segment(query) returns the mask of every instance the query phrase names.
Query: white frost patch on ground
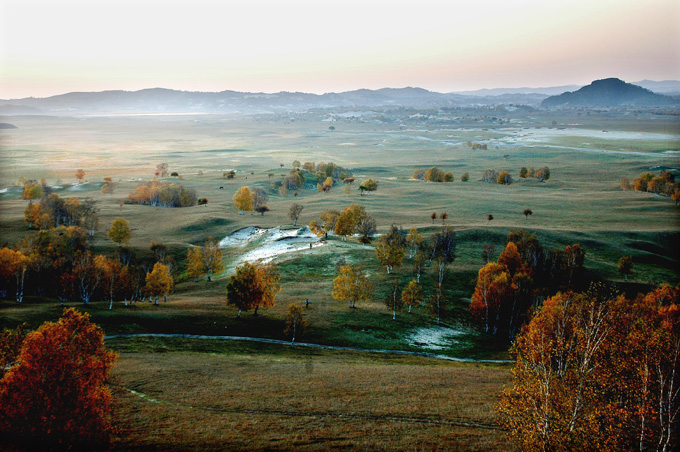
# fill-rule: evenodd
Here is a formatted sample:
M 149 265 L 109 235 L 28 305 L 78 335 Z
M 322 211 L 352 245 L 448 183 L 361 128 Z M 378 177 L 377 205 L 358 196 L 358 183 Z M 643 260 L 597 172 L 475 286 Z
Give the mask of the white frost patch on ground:
M 220 241 L 219 244 L 220 247 L 237 246 L 244 246 L 250 242 L 256 239 L 264 233 L 267 229 L 261 229 L 257 227 L 247 227 L 236 231 Z
M 455 338 L 464 334 L 464 332 L 459 330 L 440 326 L 434 326 L 436 327 L 424 328 L 419 328 L 413 331 L 410 335 L 406 337 L 407 342 L 412 346 L 433 350 L 441 350 L 447 348 L 457 341 Z
M 0 189 L 0 194 L 3 194 L 8 192 L 8 188 L 2 188 L 4 189 Z
M 517 140 L 525 142 L 530 141 L 542 141 L 547 139 L 563 137 L 571 137 L 592 138 L 608 140 L 646 140 L 669 141 L 676 141 L 680 138 L 676 135 L 659 133 L 637 132 L 599 130 L 572 128 L 554 128 L 550 129 L 540 128 L 510 128 L 497 130 L 497 132 L 513 135 L 509 140 Z
M 70 189 L 76 191 L 83 190 L 87 187 L 84 187 L 90 183 L 88 182 L 79 182 L 81 183 L 76 183 L 71 186 Z
M 282 255 L 307 250 L 321 246 L 323 242 L 306 227 L 298 229 L 289 229 L 271 228 L 265 229 L 257 227 L 246 227 L 231 234 L 220 242 L 220 247 L 236 246 L 241 247 L 258 242 L 255 248 L 244 253 L 239 256 L 236 263 L 261 261 L 267 263 Z

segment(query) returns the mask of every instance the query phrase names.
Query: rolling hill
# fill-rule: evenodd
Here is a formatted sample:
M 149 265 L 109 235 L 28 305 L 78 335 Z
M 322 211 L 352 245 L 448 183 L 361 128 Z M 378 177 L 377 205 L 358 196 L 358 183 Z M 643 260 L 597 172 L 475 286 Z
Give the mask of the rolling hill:
M 609 78 L 594 81 L 589 85 L 585 86 L 574 92 L 566 92 L 559 95 L 548 97 L 541 102 L 541 107 L 546 108 L 595 107 L 615 107 L 638 106 L 642 107 L 680 105 L 678 101 L 670 97 L 658 94 L 639 86 L 627 83 L 617 78 Z

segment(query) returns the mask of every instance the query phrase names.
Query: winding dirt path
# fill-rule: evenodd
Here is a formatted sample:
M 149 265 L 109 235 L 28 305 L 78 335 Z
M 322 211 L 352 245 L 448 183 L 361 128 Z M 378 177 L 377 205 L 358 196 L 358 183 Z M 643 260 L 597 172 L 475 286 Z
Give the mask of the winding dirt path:
M 356 347 L 337 346 L 300 342 L 293 344 L 298 347 L 303 347 L 325 349 L 329 350 L 350 351 L 393 354 L 416 356 L 456 362 L 473 363 L 508 364 L 514 362 L 510 360 L 492 360 L 450 357 L 445 355 L 423 352 L 383 349 L 368 349 Z M 238 341 L 264 343 L 284 345 L 291 345 L 292 342 L 274 339 L 236 336 L 218 336 L 183 334 L 144 333 L 138 334 L 127 334 L 109 335 L 104 337 L 105 340 L 125 338 L 147 337 L 168 338 L 180 338 L 204 340 L 215 340 Z

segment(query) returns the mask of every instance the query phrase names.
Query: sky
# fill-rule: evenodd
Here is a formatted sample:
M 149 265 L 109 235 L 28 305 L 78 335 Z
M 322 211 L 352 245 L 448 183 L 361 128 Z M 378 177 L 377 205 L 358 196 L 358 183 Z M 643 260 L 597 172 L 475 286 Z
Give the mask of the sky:
M 0 98 L 44 97 L 73 91 L 134 90 L 157 87 L 194 91 L 238 91 L 261 92 L 296 91 L 316 93 L 412 86 L 439 92 L 448 92 L 492 88 L 541 87 L 588 83 L 601 78 L 618 77 L 626 81 L 680 79 L 680 0 L 447 0 L 388 1 L 378 0 L 251 0 L 247 1 L 167 0 L 0 0 Z

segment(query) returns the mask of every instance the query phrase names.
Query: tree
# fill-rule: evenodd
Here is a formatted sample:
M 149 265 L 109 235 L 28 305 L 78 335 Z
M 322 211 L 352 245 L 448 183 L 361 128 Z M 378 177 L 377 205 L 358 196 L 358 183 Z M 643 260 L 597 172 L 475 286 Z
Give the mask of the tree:
M 22 303 L 23 299 L 24 286 L 25 276 L 28 269 L 31 264 L 31 258 L 20 251 L 16 251 L 5 247 L 0 250 L 0 277 L 3 282 L 3 291 L 7 293 L 6 283 L 13 278 L 16 280 L 16 299 L 17 303 Z
M 441 213 L 440 216 L 441 221 L 442 219 L 442 224 L 445 225 L 448 218 L 448 214 L 446 213 Z
M 417 250 L 421 248 L 423 242 L 423 238 L 421 233 L 414 227 L 412 227 L 409 232 L 406 238 L 406 244 L 409 249 L 409 258 L 413 257 L 417 251 Z
M 160 163 L 156 165 L 156 168 L 155 175 L 161 177 L 167 177 L 168 173 L 168 164 L 166 163 Z
M 422 302 L 424 298 L 422 288 L 417 280 L 412 280 L 402 292 L 401 296 L 402 302 L 408 306 L 408 311 L 410 314 L 412 306 L 417 306 Z
M 102 267 L 98 265 L 96 259 L 89 250 L 79 254 L 74 266 L 73 271 L 77 288 L 82 302 L 86 305 L 88 305 L 95 291 L 98 287 L 102 276 Z M 105 259 L 102 255 L 100 259 Z
M 585 258 L 585 251 L 581 248 L 579 244 L 573 244 L 565 248 L 566 267 L 568 279 L 567 283 L 570 288 L 575 282 L 580 280 L 583 275 L 583 270 Z
M 207 273 L 207 281 L 212 281 L 212 275 L 215 274 L 221 273 L 225 268 L 222 262 L 222 251 L 219 245 L 213 237 L 209 237 L 206 241 L 202 250 L 203 266 L 204 271 Z
M 18 326 L 13 330 L 5 328 L 0 334 L 0 381 L 3 378 L 7 370 L 11 369 L 17 362 L 17 358 L 20 354 L 21 348 L 26 336 L 26 329 L 27 325 L 24 323 Z
M 377 229 L 376 222 L 374 218 L 370 215 L 366 215 L 365 217 L 361 218 L 359 222 L 356 227 L 357 231 L 360 235 L 359 241 L 364 244 L 370 244 Z
M 479 319 L 483 319 L 484 331 L 495 335 L 498 330 L 500 318 L 500 313 L 510 288 L 511 280 L 506 268 L 502 265 L 497 263 L 489 263 L 480 270 L 478 275 L 477 282 L 471 301 L 470 310 L 473 316 Z
M 251 190 L 251 192 L 253 209 L 258 212 L 258 208 L 265 205 L 269 198 L 266 192 L 262 188 L 256 187 Z
M 358 301 L 367 301 L 371 299 L 373 287 L 368 281 L 360 267 L 341 266 L 339 274 L 333 281 L 332 295 L 334 299 L 347 302 L 350 308 L 355 308 Z
M 423 179 L 427 181 L 434 182 L 444 182 L 445 178 L 445 172 L 434 166 L 425 171 L 423 175 Z
M 61 448 L 102 446 L 108 443 L 112 430 L 112 403 L 111 394 L 105 383 L 116 358 L 116 354 L 105 349 L 103 330 L 89 320 L 89 314 L 82 314 L 72 308 L 64 311 L 58 322 L 46 322 L 36 331 L 29 334 L 23 342 L 15 364 L 9 369 L 0 383 L 0 430 L 25 443 L 53 448 L 57 445 Z
M 242 216 L 246 211 L 253 211 L 253 197 L 250 190 L 247 186 L 243 186 L 237 190 L 233 197 L 233 200 L 237 209 Z
M 485 171 L 482 176 L 482 180 L 488 183 L 498 183 L 499 177 L 499 173 L 492 169 Z
M 320 217 L 323 222 L 323 230 L 326 237 L 329 232 L 334 231 L 336 224 L 338 218 L 341 213 L 335 210 L 327 210 L 322 213 Z
M 665 286 L 631 300 L 593 287 L 585 294 L 561 293 L 546 300 L 538 312 L 517 338 L 513 350 L 515 357 L 512 386 L 503 392 L 498 408 L 502 424 L 522 449 L 530 451 L 547 450 L 563 451 L 578 450 L 647 450 L 670 451 L 677 446 L 677 430 L 680 395 L 677 388 L 680 383 L 680 310 L 678 306 L 678 291 Z
M 518 272 L 523 265 L 523 263 L 517 247 L 514 242 L 508 242 L 505 248 L 498 258 L 497 263 L 501 265 L 507 269 L 511 276 Z
M 430 216 L 431 219 L 433 224 L 437 217 L 437 213 L 435 212 L 433 212 Z
M 444 302 L 444 283 L 446 275 L 446 266 L 455 259 L 456 241 L 455 232 L 445 225 L 440 232 L 436 233 L 431 240 L 431 248 L 432 250 L 431 259 L 437 261 L 436 272 L 434 276 L 435 282 L 435 289 L 431 299 L 432 303 L 432 307 L 436 314 L 437 318 L 437 324 L 440 323 L 441 312 Z
M 146 284 L 143 290 L 145 294 L 154 299 L 154 305 L 158 305 L 159 296 L 164 296 L 167 302 L 167 296 L 172 289 L 174 284 L 174 282 L 167 266 L 161 263 L 155 263 L 151 272 L 146 274 L 145 280 Z
M 344 209 L 336 218 L 334 232 L 345 240 L 347 235 L 353 234 L 357 226 L 367 215 L 364 207 L 357 204 L 351 204 Z
M 113 306 L 114 294 L 119 287 L 118 280 L 122 267 L 118 261 L 100 255 L 95 258 L 94 264 L 98 272 L 101 276 L 100 277 L 102 284 L 102 288 L 109 297 L 109 310 L 111 310 Z
M 328 176 L 324 181 L 323 183 L 316 184 L 319 191 L 329 192 L 333 186 L 334 185 L 334 181 L 332 177 Z
M 24 189 L 22 193 L 22 199 L 31 200 L 35 199 L 39 199 L 43 197 L 45 193 L 43 188 L 40 184 L 32 183 L 27 183 L 24 185 Z
M 550 172 L 549 167 L 545 166 L 536 171 L 534 177 L 539 180 L 542 181 L 548 180 L 550 177 Z
M 528 174 L 528 170 L 527 168 L 523 166 L 520 170 L 519 173 L 519 177 L 522 178 L 527 178 Z
M 129 224 L 129 221 L 123 218 L 116 218 L 112 223 L 111 227 L 108 232 L 108 237 L 114 242 L 121 246 L 123 242 L 128 242 L 131 237 L 131 232 Z
M 466 172 L 461 176 L 461 181 L 464 182 L 468 182 L 469 180 L 469 174 L 470 173 Z
M 82 169 L 78 169 L 75 174 L 76 177 L 78 181 L 78 183 L 82 183 L 84 180 L 85 174 L 86 174 L 84 170 Z
M 503 184 L 508 185 L 512 183 L 512 177 L 509 172 L 510 171 L 503 169 L 498 176 L 498 184 Z
M 288 312 L 286 320 L 286 327 L 284 331 L 284 335 L 291 337 L 291 347 L 293 347 L 295 340 L 297 336 L 301 336 L 306 326 L 306 323 L 302 315 L 302 311 L 300 306 L 295 303 L 291 303 L 289 306 Z
M 255 210 L 263 216 L 264 216 L 265 213 L 270 211 L 270 210 L 267 206 L 264 205 L 257 207 Z
M 491 261 L 495 253 L 495 247 L 493 244 L 488 243 L 484 244 L 483 244 L 482 248 L 481 257 L 488 263 Z
M 195 280 L 193 282 L 197 282 L 200 276 L 206 273 L 202 247 L 193 247 L 188 249 L 187 256 L 187 275 Z
M 672 200 L 675 201 L 675 205 L 678 206 L 680 203 L 680 189 L 676 188 L 671 197 Z
M 632 274 L 633 261 L 632 256 L 622 256 L 618 262 L 617 270 L 619 274 L 623 275 L 626 282 L 628 275 Z
M 392 225 L 388 233 L 381 236 L 379 239 L 375 249 L 376 251 L 376 256 L 381 265 L 385 267 L 388 274 L 391 274 L 395 266 L 398 267 L 402 264 L 405 254 L 405 249 L 406 241 L 401 231 L 394 225 Z
M 236 274 L 230 276 L 230 280 L 227 284 L 227 304 L 235 306 L 239 309 L 238 316 L 240 317 L 241 311 L 247 311 L 254 308 L 254 316 L 260 307 L 266 308 L 275 306 L 275 299 L 281 288 L 279 284 L 280 277 L 278 272 L 272 264 L 265 264 L 257 263 L 251 264 L 246 262 L 236 268 Z
M 362 196 L 364 192 L 364 191 L 369 192 L 376 191 L 378 187 L 378 182 L 372 179 L 368 179 L 364 181 L 360 185 L 359 189 L 361 193 Z
M 421 246 L 416 252 L 413 258 L 413 266 L 415 271 L 416 277 L 416 281 L 420 283 L 420 277 L 425 267 L 425 266 L 429 252 L 424 246 Z
M 300 215 L 303 209 L 303 206 L 297 203 L 293 203 L 290 207 L 288 214 L 288 216 L 293 222 L 293 226 L 296 226 Z
M 349 211 L 344 211 L 338 218 L 336 223 L 334 232 L 341 237 L 343 241 L 346 240 L 346 236 L 353 233 L 356 225 L 353 217 Z
M 103 194 L 113 194 L 114 189 L 114 185 L 113 180 L 111 177 L 104 177 L 104 183 L 101 190 Z
M 152 252 L 154 257 L 154 261 L 164 263 L 164 262 L 168 256 L 168 246 L 160 242 L 152 241 L 149 246 L 150 251 Z
M 528 220 L 528 216 L 533 214 L 533 211 L 530 209 L 528 208 L 523 210 L 523 213 Z
M 390 285 L 388 293 L 386 294 L 385 303 L 388 309 L 392 310 L 393 316 L 393 320 L 396 320 L 396 312 L 402 310 L 403 302 L 399 290 L 399 285 L 397 280 L 393 280 Z
M 299 169 L 301 166 L 301 164 L 299 160 L 294 160 L 292 164 L 292 167 L 295 169 Z

